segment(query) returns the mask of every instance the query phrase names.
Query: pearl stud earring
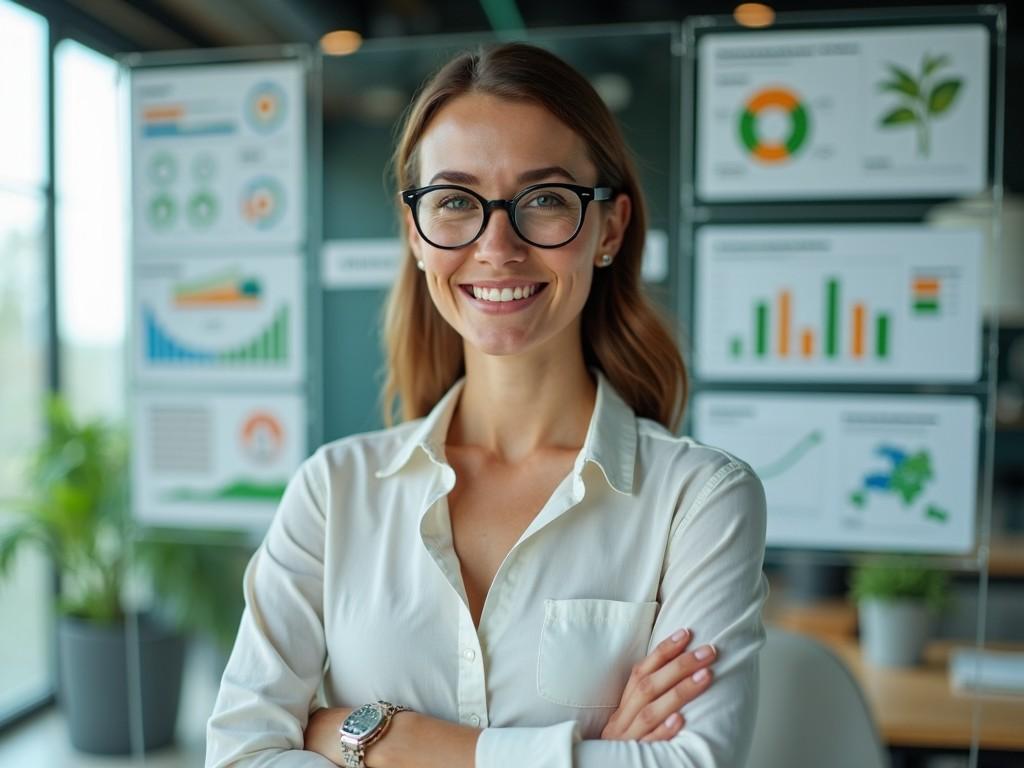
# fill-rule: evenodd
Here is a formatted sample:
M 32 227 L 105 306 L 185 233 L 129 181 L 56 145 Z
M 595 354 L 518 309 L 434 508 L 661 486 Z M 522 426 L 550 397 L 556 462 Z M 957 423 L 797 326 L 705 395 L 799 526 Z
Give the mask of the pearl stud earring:
M 425 271 L 425 265 L 423 261 L 421 260 L 417 260 L 416 264 L 417 264 L 418 269 L 422 271 Z
M 613 257 L 609 254 L 606 253 L 601 255 L 600 262 L 600 266 L 605 267 L 612 263 Z

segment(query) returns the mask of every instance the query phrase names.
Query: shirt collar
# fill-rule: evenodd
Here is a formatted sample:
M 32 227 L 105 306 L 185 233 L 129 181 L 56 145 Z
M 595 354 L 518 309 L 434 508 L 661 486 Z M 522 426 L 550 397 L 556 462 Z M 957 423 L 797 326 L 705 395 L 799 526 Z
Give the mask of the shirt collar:
M 589 424 L 584 443 L 574 467 L 574 475 L 580 475 L 586 462 L 590 461 L 598 465 L 610 486 L 621 494 L 632 495 L 636 457 L 637 435 L 635 416 L 631 408 L 618 394 L 600 370 L 591 368 L 597 380 L 597 393 L 594 410 Z M 439 465 L 446 465 L 443 447 L 454 410 L 466 379 L 460 378 L 427 415 L 409 433 L 385 468 L 376 472 L 378 478 L 388 477 L 398 472 L 409 462 L 418 447 L 432 460 Z

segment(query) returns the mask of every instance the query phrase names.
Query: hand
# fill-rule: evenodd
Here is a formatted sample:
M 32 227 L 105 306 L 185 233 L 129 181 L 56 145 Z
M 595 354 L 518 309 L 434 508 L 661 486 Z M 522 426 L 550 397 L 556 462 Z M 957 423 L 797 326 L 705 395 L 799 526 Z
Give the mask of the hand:
M 662 642 L 646 657 L 634 667 L 621 697 L 619 706 L 611 716 L 601 735 L 602 740 L 626 740 L 655 741 L 671 739 L 683 728 L 684 720 L 679 710 L 702 693 L 711 683 L 712 675 L 709 666 L 717 657 L 717 652 L 713 645 L 702 645 L 692 652 L 683 653 L 693 638 L 689 630 L 680 630 Z

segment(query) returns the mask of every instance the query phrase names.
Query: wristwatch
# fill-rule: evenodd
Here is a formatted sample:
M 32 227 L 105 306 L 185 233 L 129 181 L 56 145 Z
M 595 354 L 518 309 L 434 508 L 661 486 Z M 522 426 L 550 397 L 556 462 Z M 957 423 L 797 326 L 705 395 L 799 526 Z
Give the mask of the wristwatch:
M 343 722 L 339 729 L 340 745 L 344 759 L 344 768 L 366 768 L 364 761 L 366 748 L 382 737 L 395 714 L 402 711 L 408 711 L 408 707 L 392 704 L 382 700 L 372 704 L 367 704 L 354 710 Z

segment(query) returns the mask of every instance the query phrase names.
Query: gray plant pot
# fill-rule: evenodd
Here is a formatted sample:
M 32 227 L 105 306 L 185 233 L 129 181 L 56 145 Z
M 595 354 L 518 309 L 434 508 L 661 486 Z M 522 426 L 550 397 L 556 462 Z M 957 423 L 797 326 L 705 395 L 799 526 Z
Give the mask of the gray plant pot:
M 100 625 L 76 618 L 62 617 L 58 626 L 58 638 L 61 681 L 60 701 L 68 722 L 72 745 L 80 751 L 98 754 L 126 754 L 132 751 L 130 711 L 133 705 L 141 704 L 142 743 L 147 751 L 173 742 L 180 695 L 185 645 L 183 636 L 146 619 L 139 621 L 140 691 L 137 698 L 129 695 L 127 643 L 124 624 Z
M 931 629 L 931 615 L 924 600 L 910 599 L 884 600 L 876 599 L 866 599 L 859 602 L 859 615 L 861 646 L 865 659 L 874 665 L 888 667 L 912 666 L 919 663 Z

